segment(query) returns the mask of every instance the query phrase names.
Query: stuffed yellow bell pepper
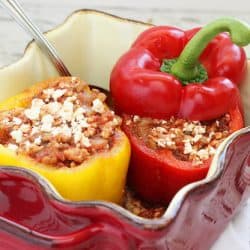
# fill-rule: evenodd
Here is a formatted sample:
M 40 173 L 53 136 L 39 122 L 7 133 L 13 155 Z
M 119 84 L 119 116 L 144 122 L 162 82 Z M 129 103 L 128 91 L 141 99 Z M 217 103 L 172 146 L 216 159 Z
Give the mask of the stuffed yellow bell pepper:
M 105 95 L 96 89 L 90 89 L 87 84 L 74 77 L 62 77 L 37 84 L 0 104 L 0 164 L 27 168 L 39 173 L 50 181 L 64 198 L 71 200 L 106 200 L 119 203 L 121 199 L 125 183 L 130 153 L 130 147 L 128 139 L 120 129 L 121 119 L 105 105 Z

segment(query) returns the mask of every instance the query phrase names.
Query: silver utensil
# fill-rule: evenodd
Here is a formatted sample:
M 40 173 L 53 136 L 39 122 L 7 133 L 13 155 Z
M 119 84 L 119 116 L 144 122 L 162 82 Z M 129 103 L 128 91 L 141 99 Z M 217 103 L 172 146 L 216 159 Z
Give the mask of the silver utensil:
M 0 0 L 0 5 L 7 9 L 10 14 L 24 30 L 30 34 L 35 40 L 37 44 L 42 50 L 51 60 L 60 75 L 65 76 L 71 76 L 70 72 L 60 58 L 56 51 L 56 50 L 48 40 L 39 29 L 31 20 L 25 13 L 18 1 L 14 0 Z

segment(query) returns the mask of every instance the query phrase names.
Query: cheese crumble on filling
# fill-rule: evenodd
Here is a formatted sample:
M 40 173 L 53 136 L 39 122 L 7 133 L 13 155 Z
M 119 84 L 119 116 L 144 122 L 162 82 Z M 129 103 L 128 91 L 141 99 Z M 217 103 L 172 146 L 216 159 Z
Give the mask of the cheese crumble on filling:
M 95 89 L 90 90 L 87 85 L 76 78 L 71 78 L 71 80 L 60 80 L 52 84 L 34 97 L 29 107 L 23 108 L 19 108 L 6 112 L 0 112 L 0 143 L 18 154 L 27 155 L 39 162 L 59 167 L 65 166 L 70 167 L 77 166 L 96 153 L 107 151 L 111 148 L 114 142 L 116 130 L 120 127 L 121 119 L 117 116 L 106 106 L 105 102 L 106 96 L 102 93 Z
M 139 138 L 145 142 L 148 147 L 157 150 L 171 150 L 175 157 L 180 160 L 192 162 L 194 165 L 198 165 L 211 157 L 215 154 L 217 148 L 220 144 L 230 133 L 229 127 L 230 119 L 230 114 L 225 114 L 225 115 L 215 120 L 205 122 L 193 121 L 189 121 L 182 119 L 172 118 L 168 120 L 164 120 L 147 118 L 142 118 L 138 116 L 133 116 L 129 121 L 128 119 L 127 124 L 133 126 L 133 130 Z

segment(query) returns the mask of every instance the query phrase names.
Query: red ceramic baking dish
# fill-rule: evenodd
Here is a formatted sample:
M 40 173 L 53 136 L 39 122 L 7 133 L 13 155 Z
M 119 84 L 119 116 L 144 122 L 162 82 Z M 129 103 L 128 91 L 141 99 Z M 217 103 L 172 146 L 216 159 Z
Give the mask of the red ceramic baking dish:
M 250 64 L 248 62 L 248 71 L 241 87 L 246 123 L 246 127 L 232 134 L 220 145 L 215 155 L 206 178 L 202 180 L 183 187 L 174 197 L 160 218 L 148 219 L 137 216 L 119 205 L 104 201 L 85 201 L 73 202 L 63 199 L 49 181 L 36 173 L 20 167 L 4 166 L 0 167 L 0 249 L 93 249 L 124 250 L 137 249 L 178 250 L 191 249 L 189 250 L 224 249 L 213 244 L 247 201 L 250 193 Z M 151 25 L 90 10 L 82 10 L 76 12 L 67 19 L 65 23 L 46 34 L 58 50 L 73 75 L 81 77 L 89 83 L 108 90 L 110 72 L 115 62 L 129 47 L 137 35 Z M 0 85 L 0 100 L 16 94 L 34 83 L 56 76 L 57 73 L 51 64 L 32 42 L 27 48 L 24 55 L 19 61 L 0 70 L 0 82 L 5 83 Z M 250 234 L 245 231 L 244 237 L 245 243 Z M 229 240 L 230 235 L 223 238 Z

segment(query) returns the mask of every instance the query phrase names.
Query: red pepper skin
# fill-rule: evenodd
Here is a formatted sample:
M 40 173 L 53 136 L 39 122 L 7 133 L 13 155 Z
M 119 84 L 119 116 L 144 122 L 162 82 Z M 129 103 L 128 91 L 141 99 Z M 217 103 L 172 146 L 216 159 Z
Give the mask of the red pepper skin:
M 203 164 L 194 167 L 191 162 L 180 161 L 174 156 L 170 150 L 154 150 L 147 147 L 133 132 L 130 126 L 126 122 L 129 116 L 125 115 L 124 118 L 123 129 L 129 139 L 131 144 L 132 152 L 128 177 L 129 184 L 141 198 L 149 202 L 155 203 L 168 204 L 176 193 L 184 186 L 192 182 L 197 181 L 205 177 L 208 171 L 212 159 L 211 158 L 203 162 Z M 243 127 L 243 121 L 240 109 L 236 108 L 229 111 L 231 117 L 230 128 L 230 132 L 233 132 Z
M 191 120 L 198 120 L 201 116 L 205 120 L 211 120 L 219 116 L 228 112 L 232 105 L 232 103 L 239 103 L 240 101 L 237 87 L 228 79 L 223 77 L 216 77 L 208 80 L 202 84 L 190 84 L 183 88 L 181 105 L 179 111 L 180 109 L 178 116 L 182 118 L 187 118 Z M 224 100 L 230 100 L 228 101 L 222 101 Z
M 185 32 L 180 29 L 174 27 L 168 26 L 157 26 L 146 30 L 140 34 L 133 44 L 131 48 L 136 48 L 141 47 L 146 49 L 150 51 L 155 57 L 160 59 L 167 58 L 171 59 L 179 56 L 188 41 L 195 33 L 190 31 L 190 36 L 188 37 Z
M 114 98 L 114 103 L 117 113 L 137 114 L 143 116 L 150 116 L 153 112 L 156 117 L 165 117 L 166 111 L 169 116 L 175 115 L 178 112 L 181 98 L 181 93 L 182 87 L 179 81 L 173 76 L 158 71 L 160 64 L 159 60 L 154 57 L 149 51 L 143 48 L 136 48 L 128 51 L 118 62 L 111 76 L 111 93 Z
M 178 57 L 184 48 L 186 44 L 199 29 L 190 30 L 186 32 L 176 28 L 164 26 L 150 28 L 142 33 L 133 44 L 130 50 L 121 57 L 113 69 L 110 80 L 110 88 L 114 101 L 114 105 L 117 112 L 163 119 L 167 119 L 173 116 L 201 121 L 209 119 L 213 119 L 224 114 L 229 108 L 233 108 L 237 103 L 236 99 L 231 97 L 238 92 L 236 85 L 238 85 L 244 76 L 246 68 L 246 56 L 243 49 L 233 44 L 227 34 L 222 34 L 215 37 L 209 44 L 200 57 L 200 61 L 206 69 L 209 77 L 207 82 L 202 83 L 202 87 L 198 84 L 193 84 L 190 86 L 182 86 L 179 80 L 174 76 L 160 71 L 160 67 L 163 59 L 170 59 Z M 204 113 L 205 106 L 214 102 L 215 99 L 219 105 L 215 105 Z M 199 106 L 188 111 L 187 109 L 198 104 Z M 204 91 L 208 87 L 213 94 L 208 91 Z M 200 99 L 200 91 L 202 90 L 202 99 Z

